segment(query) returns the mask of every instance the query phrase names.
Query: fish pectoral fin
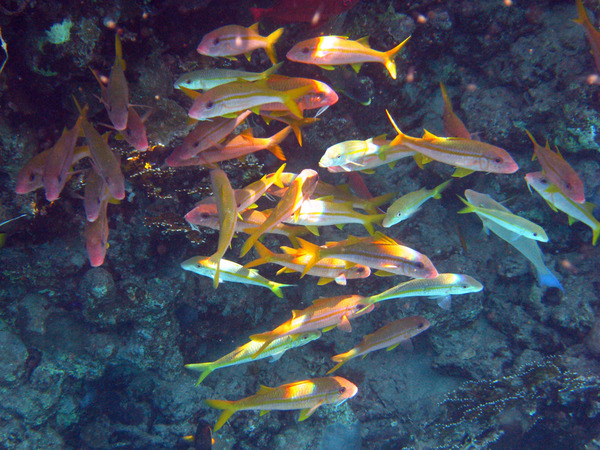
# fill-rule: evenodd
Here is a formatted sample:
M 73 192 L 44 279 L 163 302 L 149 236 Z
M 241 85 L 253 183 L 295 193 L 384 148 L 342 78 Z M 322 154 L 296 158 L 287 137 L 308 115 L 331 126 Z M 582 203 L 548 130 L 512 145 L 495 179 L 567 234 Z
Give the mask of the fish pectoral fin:
M 316 409 L 324 403 L 324 400 L 322 400 L 310 408 L 304 409 L 302 409 L 299 416 L 298 421 L 303 421 L 308 418 L 314 413 Z
M 341 320 L 339 324 L 338 323 L 338 328 L 339 328 L 343 331 L 347 332 L 351 332 L 352 330 L 352 328 L 349 320 L 346 315 L 344 315 Z
M 437 304 L 443 309 L 448 310 L 448 312 L 451 308 L 451 295 L 448 295 L 440 297 L 437 298 L 438 302 Z
M 320 65 L 318 66 L 325 70 L 335 70 L 335 67 L 331 65 Z
M 396 276 L 397 276 L 397 274 L 382 270 L 377 270 L 374 274 L 377 276 L 381 277 Z
M 355 64 L 351 64 L 351 66 L 357 74 L 359 72 L 362 66 L 362 63 L 353 63 Z
M 326 327 L 322 329 L 323 334 L 324 333 L 329 331 L 335 328 L 338 325 L 333 325 Z
M 317 283 L 318 286 L 325 285 L 333 281 L 333 278 L 320 277 Z
M 347 280 L 345 275 L 346 274 L 342 273 L 335 278 L 335 282 L 339 285 L 343 285 L 344 286 L 347 284 Z
M 269 410 L 261 410 L 260 415 L 261 417 L 269 412 Z
M 474 172 L 474 170 L 461 167 L 457 167 L 454 172 L 453 171 L 452 177 L 461 178 L 466 176 Z
M 269 362 L 272 363 L 279 360 L 283 354 L 285 352 L 282 352 L 278 353 L 271 355 Z

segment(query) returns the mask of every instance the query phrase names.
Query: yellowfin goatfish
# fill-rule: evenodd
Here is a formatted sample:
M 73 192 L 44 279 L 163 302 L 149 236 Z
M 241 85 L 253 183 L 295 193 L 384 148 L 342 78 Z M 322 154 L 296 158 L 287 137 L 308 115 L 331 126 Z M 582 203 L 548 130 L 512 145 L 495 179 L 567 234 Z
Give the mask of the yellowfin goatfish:
M 184 366 L 185 368 L 202 373 L 195 385 L 197 386 L 211 373 L 217 369 L 248 363 L 260 359 L 271 357 L 271 362 L 277 361 L 287 350 L 305 345 L 321 337 L 321 331 L 311 331 L 297 335 L 289 335 L 275 340 L 261 353 L 259 357 L 253 359 L 252 355 L 257 352 L 262 344 L 261 342 L 251 341 L 237 348 L 233 351 L 213 362 L 190 364 Z
M 98 219 L 103 202 L 109 199 L 110 195 L 106 184 L 93 168 L 88 171 L 85 181 L 84 198 L 84 209 L 87 221 L 92 222 Z
M 226 173 L 220 169 L 214 169 L 210 171 L 211 185 L 216 201 L 218 211 L 220 227 L 218 246 L 217 251 L 209 258 L 216 266 L 216 271 L 213 279 L 215 288 L 217 288 L 220 278 L 220 263 L 224 255 L 231 243 L 235 230 L 237 219 L 237 205 L 234 193 Z
M 352 382 L 340 377 L 323 377 L 286 384 L 273 388 L 261 386 L 256 394 L 236 401 L 217 400 L 211 399 L 205 401 L 209 406 L 223 411 L 214 428 L 215 432 L 219 430 L 235 412 L 245 410 L 261 410 L 261 415 L 271 410 L 292 410 L 301 409 L 298 421 L 302 421 L 310 417 L 319 406 L 326 404 L 340 405 L 357 393 L 358 389 Z
M 323 285 L 333 281 L 340 285 L 346 285 L 346 281 L 349 279 L 367 278 L 371 272 L 369 267 L 357 264 L 350 266 L 344 260 L 332 258 L 324 258 L 315 264 L 307 273 L 307 275 L 319 277 L 318 285 Z M 295 255 L 295 250 L 288 247 L 281 247 L 284 252 L 283 254 L 276 254 L 257 241 L 254 245 L 256 250 L 259 254 L 260 258 L 243 265 L 249 268 L 268 263 L 272 263 L 284 266 L 276 273 L 296 272 L 301 273 L 304 269 L 304 264 L 296 259 Z
M 234 262 L 225 259 L 221 259 L 219 269 L 219 282 L 230 282 L 254 285 L 264 287 L 269 289 L 278 297 L 283 298 L 282 287 L 288 287 L 293 285 L 277 283 L 269 280 L 260 275 L 257 270 L 248 269 Z M 195 256 L 181 263 L 182 269 L 196 273 L 214 279 L 216 277 L 217 265 L 211 258 L 203 256 Z
M 373 304 L 379 302 L 397 298 L 424 296 L 440 298 L 439 306 L 445 309 L 449 309 L 450 305 L 450 296 L 453 295 L 477 292 L 483 290 L 483 285 L 473 278 L 467 275 L 463 275 L 447 273 L 443 273 L 433 278 L 425 279 L 415 279 L 404 282 L 379 294 L 368 297 L 364 300 L 368 304 Z
M 341 142 L 327 148 L 319 163 L 319 167 L 327 167 L 344 165 L 352 162 L 359 165 L 363 159 L 373 155 L 379 154 L 379 152 L 388 147 L 391 141 L 386 139 L 386 134 L 381 136 L 370 138 L 366 140 L 351 140 Z
M 344 295 L 330 298 L 321 298 L 313 301 L 311 306 L 301 311 L 297 310 L 292 310 L 292 318 L 271 331 L 250 336 L 251 340 L 262 342 L 263 344 L 260 348 L 252 357 L 255 358 L 266 349 L 268 345 L 276 339 L 288 335 L 323 329 L 323 331 L 328 331 L 337 327 L 346 332 L 351 332 L 352 328 L 350 324 L 350 320 L 370 312 L 374 309 L 374 304 L 365 304 L 363 301 L 364 297 L 357 295 Z
M 174 84 L 174 88 L 179 89 L 183 86 L 188 89 L 195 90 L 207 90 L 220 85 L 239 80 L 252 81 L 256 81 L 261 79 L 265 79 L 270 75 L 277 71 L 283 63 L 279 63 L 262 72 L 258 73 L 227 69 L 223 69 L 215 68 L 199 70 L 183 74 L 177 80 Z
M 218 117 L 210 121 L 203 121 L 197 124 L 194 128 L 184 139 L 183 143 L 173 151 L 165 161 L 168 166 L 175 167 L 185 165 L 185 161 L 196 156 L 199 153 L 212 147 L 219 147 L 219 143 L 234 131 L 236 127 L 242 123 L 252 112 L 248 110 L 231 119 L 228 118 Z
M 440 86 L 444 104 L 443 116 L 442 116 L 444 131 L 447 136 L 452 137 L 456 137 L 466 139 L 471 139 L 471 135 L 462 121 L 454 112 L 451 101 L 449 98 L 446 88 L 443 83 L 440 82 Z
M 283 33 L 284 29 L 280 28 L 275 31 L 266 37 L 260 36 L 257 22 L 248 28 L 238 25 L 227 25 L 214 30 L 206 34 L 198 45 L 197 50 L 199 54 L 216 57 L 230 57 L 242 54 L 245 54 L 249 61 L 252 51 L 257 49 L 264 48 L 269 58 L 273 64 L 277 64 L 277 59 L 274 45 Z
M 547 202 L 553 210 L 560 210 L 568 215 L 570 224 L 577 220 L 589 226 L 592 230 L 592 244 L 596 246 L 600 232 L 600 223 L 594 216 L 592 212 L 596 205 L 589 202 L 582 204 L 576 203 L 562 193 L 550 180 L 546 175 L 540 172 L 528 173 L 525 178 L 528 185 L 536 190 Z
M 339 363 L 327 372 L 327 374 L 333 373 L 343 365 L 350 360 L 360 356 L 364 358 L 367 354 L 386 347 L 389 352 L 394 349 L 403 342 L 408 340 L 429 328 L 430 322 L 420 316 L 413 316 L 404 318 L 393 322 L 364 337 L 360 344 L 348 351 L 344 353 L 333 356 L 332 360 Z
M 109 230 L 107 216 L 107 211 L 108 199 L 104 199 L 100 206 L 97 219 L 93 222 L 85 221 L 84 231 L 86 248 L 90 264 L 94 267 L 98 267 L 102 265 L 105 259 L 106 253 L 108 246 L 108 240 Z
M 385 214 L 366 215 L 355 211 L 352 206 L 352 202 L 340 202 L 330 201 L 323 199 L 310 199 L 303 202 L 298 212 L 293 218 L 289 218 L 284 221 L 285 223 L 305 226 L 315 234 L 319 235 L 315 227 L 331 225 L 335 225 L 341 228 L 345 224 L 355 223 L 362 224 L 371 235 L 374 234 L 374 229 L 373 224 L 380 224 Z
M 511 156 L 503 149 L 483 142 L 467 139 L 451 137 L 447 138 L 438 137 L 425 130 L 423 138 L 416 138 L 408 136 L 401 132 L 388 111 L 388 116 L 398 135 L 392 142 L 392 145 L 402 144 L 417 152 L 415 159 L 420 166 L 433 160 L 457 167 L 453 175 L 455 177 L 463 177 L 475 171 L 498 173 L 513 173 L 518 170 L 518 166 Z
M 515 233 L 478 214 L 478 216 L 482 221 L 486 234 L 491 231 L 516 249 L 532 263 L 536 270 L 538 280 L 541 286 L 556 287 L 562 290 L 562 285 L 556 277 L 544 263 L 543 254 L 537 242 Z M 477 206 L 509 212 L 509 210 L 486 194 L 479 193 L 468 188 L 465 192 L 465 197 L 473 204 Z
M 532 135 L 526 129 L 526 132 L 534 145 L 534 158 L 537 158 L 542 166 L 544 173 L 552 183 L 558 187 L 561 192 L 575 202 L 581 204 L 585 202 L 584 186 L 582 181 L 575 171 L 565 159 L 557 152 L 552 152 L 547 141 L 545 148 L 537 143 Z
M 144 123 L 152 111 L 152 109 L 141 118 L 133 107 L 129 105 L 128 112 L 127 125 L 125 129 L 120 131 L 120 136 L 137 150 L 140 151 L 146 151 L 149 145 L 146 130 Z
M 194 95 L 194 101 L 188 113 L 190 117 L 199 120 L 206 120 L 214 117 L 231 115 L 249 109 L 258 114 L 261 105 L 273 103 L 283 103 L 293 115 L 299 118 L 304 117 L 296 101 L 311 91 L 313 87 L 308 85 L 287 91 L 279 91 L 268 87 L 265 80 L 259 80 L 254 82 L 238 81 L 224 84 L 208 90 L 201 94 Z M 187 94 L 191 93 L 183 89 Z
M 243 256 L 249 251 L 260 236 L 296 213 L 300 208 L 303 202 L 308 199 L 316 187 L 318 180 L 318 176 L 317 172 L 311 169 L 304 169 L 292 182 L 282 197 L 265 222 L 256 228 L 247 240 L 241 250 L 241 256 Z
M 398 241 L 377 231 L 372 237 L 357 237 L 351 236 L 343 242 L 330 242 L 323 246 L 318 246 L 299 238 L 301 247 L 296 254 L 298 258 L 310 254 L 310 259 L 306 264 L 303 275 L 319 260 L 326 257 L 340 258 L 353 263 L 365 265 L 383 272 L 407 276 L 415 278 L 433 278 L 437 276 L 438 272 L 428 257 L 408 247 L 401 245 Z
M 432 198 L 437 199 L 441 199 L 441 192 L 447 187 L 451 180 L 448 180 L 435 188 L 430 190 L 423 188 L 417 191 L 404 195 L 393 203 L 388 209 L 382 222 L 382 226 L 387 228 L 407 219 L 417 212 L 424 202 Z
M 485 217 L 517 235 L 523 236 L 527 238 L 543 242 L 548 242 L 548 236 L 542 227 L 522 217 L 503 210 L 492 209 L 476 206 L 463 198 L 459 197 L 466 207 L 457 213 L 464 214 L 474 212 L 478 215 Z
M 297 43 L 287 54 L 287 58 L 292 61 L 310 64 L 315 64 L 327 69 L 332 69 L 334 65 L 350 64 L 357 73 L 362 63 L 369 62 L 377 62 L 384 65 L 393 79 L 396 79 L 396 65 L 394 59 L 410 38 L 405 39 L 401 44 L 386 52 L 374 50 L 368 45 L 368 36 L 355 41 L 342 36 L 323 36 L 310 39 Z

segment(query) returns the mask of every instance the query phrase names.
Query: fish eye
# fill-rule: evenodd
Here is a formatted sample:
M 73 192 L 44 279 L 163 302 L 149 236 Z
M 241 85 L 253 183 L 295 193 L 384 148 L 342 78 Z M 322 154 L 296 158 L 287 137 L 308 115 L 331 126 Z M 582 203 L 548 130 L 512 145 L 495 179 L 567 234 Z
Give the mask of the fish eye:
M 213 40 L 213 45 L 215 45 L 219 44 L 220 40 L 218 37 Z
M 539 235 L 535 232 L 533 232 L 533 236 L 536 237 Z
M 566 182 L 565 187 L 567 190 L 571 190 L 572 189 L 572 185 L 569 183 L 567 183 Z
M 364 268 L 362 267 L 358 267 L 356 270 L 357 273 L 362 273 L 364 272 Z
M 340 387 L 339 391 L 338 389 L 339 394 L 343 394 L 346 390 L 346 387 L 342 386 L 343 387 Z
M 497 157 L 494 160 L 494 162 L 499 164 L 500 163 L 504 160 L 501 159 L 503 158 Z
M 34 181 L 36 177 L 36 174 L 32 172 L 33 173 L 30 173 L 29 177 L 29 181 Z
M 423 322 L 419 322 L 417 325 L 417 328 L 423 328 L 424 324 Z
M 359 304 L 358 304 L 356 308 L 356 309 L 360 311 L 360 310 L 365 308 L 366 306 L 367 305 Z
M 195 148 L 199 146 L 200 142 L 201 141 L 197 141 L 195 142 L 191 145 Z
M 309 54 L 310 52 L 309 48 L 308 47 L 304 47 L 301 49 L 301 53 L 305 54 Z
M 423 269 L 425 267 L 423 262 L 419 261 L 415 263 L 415 266 L 419 269 Z
M 467 289 L 468 287 L 468 285 L 464 284 L 461 286 L 463 289 Z
M 210 214 L 206 212 L 204 212 L 200 214 L 200 217 L 204 219 L 206 219 L 210 217 Z
M 210 109 L 214 106 L 214 102 L 211 100 L 206 103 L 206 108 L 208 109 Z

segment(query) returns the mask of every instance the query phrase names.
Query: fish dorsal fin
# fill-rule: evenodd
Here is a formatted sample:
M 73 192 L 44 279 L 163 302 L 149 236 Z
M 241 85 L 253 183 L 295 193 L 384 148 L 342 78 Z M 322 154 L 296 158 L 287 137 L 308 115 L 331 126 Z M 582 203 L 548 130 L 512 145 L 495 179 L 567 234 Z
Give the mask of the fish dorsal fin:
M 192 99 L 196 99 L 197 97 L 201 95 L 202 94 L 198 92 L 188 88 L 184 86 L 181 86 L 180 89 L 182 92 Z
M 312 415 L 316 409 L 324 403 L 324 400 L 321 400 L 310 408 L 304 409 L 302 409 L 300 415 L 298 419 L 298 421 L 303 421 Z
M 252 24 L 248 29 L 254 32 L 259 33 L 259 22 L 255 22 L 257 23 Z
M 424 134 L 422 138 L 422 139 L 427 140 L 436 140 L 440 138 L 436 136 L 428 131 L 424 129 Z
M 378 140 L 386 140 L 387 138 L 387 134 L 381 134 L 381 135 L 371 138 L 371 142 Z
M 398 241 L 397 243 L 392 237 L 387 236 L 380 231 L 377 231 L 373 236 L 374 239 L 374 243 L 380 243 L 388 245 L 398 245 Z
M 262 385 L 260 385 L 257 395 L 259 394 L 261 395 L 266 394 L 274 390 L 274 388 Z
M 351 332 L 352 330 L 352 328 L 348 318 L 346 315 L 343 315 L 341 320 L 339 324 L 338 323 L 338 328 L 343 331 L 347 332 Z
M 292 310 L 292 320 L 298 317 L 302 312 L 301 310 Z
M 319 298 L 312 301 L 313 305 L 318 307 L 322 306 L 327 303 L 330 302 L 331 298 L 327 298 Z
M 367 35 L 357 40 L 356 42 L 368 48 L 370 48 L 369 41 L 369 36 Z

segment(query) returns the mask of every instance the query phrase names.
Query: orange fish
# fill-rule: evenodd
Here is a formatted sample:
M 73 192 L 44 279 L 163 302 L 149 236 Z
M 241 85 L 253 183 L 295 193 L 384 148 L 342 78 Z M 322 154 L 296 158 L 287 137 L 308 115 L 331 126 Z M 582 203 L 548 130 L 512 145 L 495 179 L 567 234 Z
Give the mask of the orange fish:
M 443 116 L 442 116 L 444 131 L 447 136 L 452 137 L 456 137 L 466 139 L 471 139 L 471 135 L 462 121 L 454 112 L 451 101 L 449 98 L 447 91 L 443 83 L 440 81 L 440 86 L 444 104 Z
M 534 159 L 537 158 L 542 166 L 544 173 L 559 189 L 563 194 L 575 202 L 581 204 L 585 203 L 585 198 L 583 182 L 572 167 L 569 164 L 558 152 L 552 152 L 547 141 L 545 148 L 539 145 L 529 131 L 525 130 L 534 145 Z
M 586 36 L 591 47 L 596 67 L 599 73 L 600 71 L 600 32 L 593 26 L 588 17 L 582 2 L 581 0 L 576 0 L 576 5 L 579 17 L 577 19 L 573 19 L 573 21 L 583 26 L 585 31 Z

